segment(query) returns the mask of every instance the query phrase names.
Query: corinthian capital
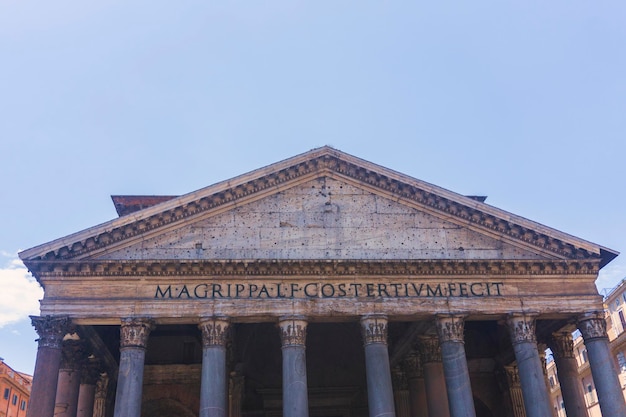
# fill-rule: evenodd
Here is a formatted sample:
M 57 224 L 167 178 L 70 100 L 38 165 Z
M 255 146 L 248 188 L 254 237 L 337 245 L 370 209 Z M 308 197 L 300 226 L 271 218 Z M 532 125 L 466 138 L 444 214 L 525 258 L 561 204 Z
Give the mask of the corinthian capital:
M 457 342 L 464 343 L 464 316 L 460 315 L 441 315 L 436 317 L 436 324 L 437 332 L 439 337 L 440 343 L 449 342 Z
M 430 336 L 420 336 L 418 344 L 422 362 L 423 364 L 437 362 L 442 362 L 442 356 L 438 338 L 434 335 Z
M 201 320 L 198 326 L 202 333 L 202 341 L 203 347 L 216 346 L 225 346 L 227 341 L 230 325 L 228 320 L 223 318 L 208 318 Z
M 361 319 L 361 327 L 364 344 L 367 345 L 377 343 L 387 344 L 388 326 L 387 316 L 366 316 Z
M 148 337 L 151 331 L 154 327 L 154 324 L 152 320 L 144 318 L 123 318 L 120 330 L 120 348 L 141 348 L 145 349 L 147 346 Z
M 60 369 L 81 369 L 88 357 L 88 352 L 86 343 L 81 340 L 65 340 L 62 344 L 62 358 L 60 366 Z
M 602 338 L 607 338 L 606 322 L 602 313 L 596 312 L 585 314 L 578 318 L 578 327 L 582 334 L 585 342 L 589 341 Z
M 282 347 L 299 346 L 305 346 L 306 342 L 306 337 L 307 321 L 302 317 L 297 316 L 295 317 L 284 317 L 279 320 L 279 324 Z
M 61 349 L 63 337 L 71 330 L 72 324 L 68 316 L 58 317 L 48 316 L 42 317 L 30 316 L 32 324 L 39 336 L 38 345 L 40 348 L 44 347 L 57 349 Z
M 511 365 L 509 366 L 505 366 L 504 369 L 505 370 L 509 387 L 517 387 L 521 386 L 519 373 L 517 365 Z
M 523 343 L 527 342 L 536 343 L 536 335 L 535 331 L 536 325 L 535 317 L 527 314 L 513 314 L 508 317 L 507 321 L 511 339 L 513 344 Z
M 571 332 L 558 332 L 553 334 L 549 346 L 555 356 L 559 358 L 574 358 L 574 345 L 572 336 Z
M 403 364 L 406 375 L 409 380 L 419 378 L 423 378 L 423 371 L 422 362 L 420 356 L 416 350 L 411 350 L 404 359 Z

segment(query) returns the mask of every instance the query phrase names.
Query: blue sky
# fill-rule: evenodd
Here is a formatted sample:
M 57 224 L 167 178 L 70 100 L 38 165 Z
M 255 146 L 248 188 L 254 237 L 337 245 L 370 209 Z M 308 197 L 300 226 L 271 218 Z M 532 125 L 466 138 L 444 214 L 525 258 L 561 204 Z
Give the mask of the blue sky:
M 462 194 L 487 195 L 489 204 L 618 251 L 626 251 L 625 181 L 626 87 L 626 3 L 619 1 L 441 2 L 252 1 L 171 3 L 162 1 L 52 2 L 35 3 L 0 0 L 0 177 L 2 184 L 0 211 L 0 283 L 7 296 L 0 303 L 0 356 L 17 371 L 32 372 L 37 345 L 27 314 L 35 314 L 41 293 L 16 259 L 16 252 L 114 218 L 111 194 L 182 194 L 323 145 L 327 145 Z M 610 288 L 626 276 L 626 261 L 623 254 L 602 270 L 597 287 Z

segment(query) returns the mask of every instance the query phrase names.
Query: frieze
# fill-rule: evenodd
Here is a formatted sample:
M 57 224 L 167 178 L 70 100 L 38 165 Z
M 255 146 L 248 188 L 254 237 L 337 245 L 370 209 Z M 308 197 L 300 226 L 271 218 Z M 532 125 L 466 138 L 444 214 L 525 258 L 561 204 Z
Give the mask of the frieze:
M 212 195 L 201 198 L 195 201 L 185 201 L 179 206 L 113 229 L 100 234 L 47 253 L 44 259 L 70 259 L 140 235 L 148 232 L 226 205 L 233 205 L 239 200 L 253 194 L 266 193 L 287 182 L 315 174 L 321 175 L 325 172 L 335 173 L 373 187 L 441 213 L 481 227 L 568 258 L 600 258 L 600 255 L 592 253 L 547 235 L 484 212 L 476 208 L 457 202 L 378 172 L 362 167 L 329 154 L 325 154 L 268 174 L 259 178 L 221 190 Z
M 361 327 L 364 344 L 367 345 L 375 343 L 387 344 L 388 328 L 388 322 L 386 316 L 367 316 L 361 319 Z
M 307 321 L 300 317 L 287 317 L 280 319 L 278 324 L 279 326 L 282 345 L 284 347 L 301 346 L 305 346 L 306 342 L 306 337 Z
M 441 343 L 449 342 L 464 343 L 464 316 L 458 315 L 441 315 L 437 317 L 435 322 L 440 342 Z
M 80 277 L 99 276 L 108 277 L 131 276 L 353 276 L 357 275 L 388 276 L 398 275 L 409 276 L 444 276 L 497 275 L 505 276 L 528 275 L 595 275 L 599 270 L 599 261 L 547 261 L 525 260 L 484 261 L 470 260 L 238 260 L 182 260 L 175 261 L 107 260 L 57 261 L 28 261 L 29 271 L 41 277 Z
M 154 299 L 180 299 L 184 300 L 195 299 L 283 299 L 306 298 L 416 298 L 433 297 L 437 298 L 458 297 L 497 297 L 505 295 L 505 284 L 501 282 L 449 282 L 445 283 L 401 282 L 342 282 L 338 283 L 312 282 L 273 282 L 253 283 L 242 281 L 235 282 L 186 284 L 181 283 L 173 284 L 156 284 L 153 288 Z
M 154 327 L 153 321 L 149 319 L 139 318 L 123 318 L 120 330 L 120 348 L 146 348 L 147 346 L 148 338 L 151 331 Z
M 72 323 L 69 317 L 54 317 L 49 315 L 44 317 L 30 316 L 32 324 L 34 327 L 39 337 L 38 342 L 39 348 L 46 347 L 48 348 L 61 349 L 62 341 L 64 336 L 71 331 Z
M 229 320 L 218 318 L 209 318 L 201 320 L 198 326 L 202 333 L 202 343 L 203 347 L 220 346 L 226 346 L 229 328 Z

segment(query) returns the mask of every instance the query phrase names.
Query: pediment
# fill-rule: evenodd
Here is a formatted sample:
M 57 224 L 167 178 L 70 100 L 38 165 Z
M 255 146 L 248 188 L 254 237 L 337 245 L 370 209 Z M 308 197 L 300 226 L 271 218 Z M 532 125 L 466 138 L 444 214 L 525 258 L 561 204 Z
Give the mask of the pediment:
M 32 272 L 36 264 L 101 259 L 302 259 L 500 259 L 592 260 L 602 266 L 617 256 L 617 252 L 528 220 L 489 205 L 360 159 L 328 147 L 323 147 L 182 196 L 173 198 L 105 223 L 22 252 L 20 256 Z
M 188 260 L 269 259 L 296 260 L 300 259 L 385 260 L 419 259 L 424 260 L 457 259 L 490 260 L 501 259 L 557 259 L 519 245 L 512 244 L 419 209 L 403 202 L 399 202 L 346 181 L 322 176 L 251 202 L 234 207 L 227 211 L 198 217 L 166 232 L 147 236 L 135 243 L 98 254 L 97 260 Z

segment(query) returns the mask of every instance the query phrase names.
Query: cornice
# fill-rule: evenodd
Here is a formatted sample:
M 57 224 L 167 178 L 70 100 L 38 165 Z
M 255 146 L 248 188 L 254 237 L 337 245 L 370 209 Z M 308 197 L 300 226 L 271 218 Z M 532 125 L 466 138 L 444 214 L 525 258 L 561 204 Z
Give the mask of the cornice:
M 616 256 L 614 252 L 539 224 L 511 214 L 472 199 L 406 176 L 329 148 L 325 147 L 258 170 L 233 179 L 166 202 L 50 243 L 23 252 L 19 255 L 26 261 L 41 259 L 56 260 L 75 259 L 106 248 L 168 227 L 203 214 L 229 207 L 260 195 L 266 195 L 280 188 L 315 176 L 330 175 L 352 180 L 370 189 L 414 205 L 445 218 L 510 240 L 565 259 L 600 259 L 604 250 L 605 263 Z
M 131 276 L 314 276 L 488 276 L 520 276 L 596 275 L 599 270 L 599 260 L 573 261 L 527 260 L 500 261 L 452 260 L 176 260 L 80 260 L 48 261 L 31 261 L 27 263 L 29 270 L 38 277 L 74 277 L 106 276 L 110 277 Z

